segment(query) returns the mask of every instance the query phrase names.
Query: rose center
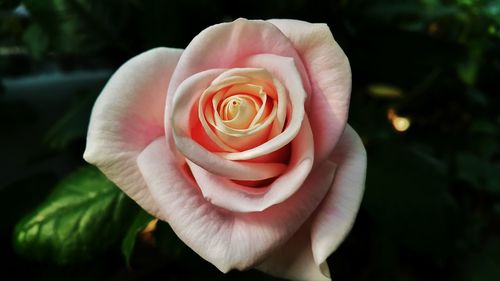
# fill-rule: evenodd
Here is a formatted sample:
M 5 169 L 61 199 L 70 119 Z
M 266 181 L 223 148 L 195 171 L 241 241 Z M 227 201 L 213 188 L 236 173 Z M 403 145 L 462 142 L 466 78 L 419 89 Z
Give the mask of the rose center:
M 199 119 L 207 136 L 210 140 L 224 151 L 233 152 L 243 151 L 260 145 L 281 132 L 284 126 L 286 114 L 286 93 L 279 81 L 275 80 L 265 69 L 235 69 L 226 72 L 213 81 L 211 85 L 201 94 L 198 106 Z
M 249 127 L 257 114 L 260 106 L 261 106 L 261 102 L 259 102 L 250 96 L 245 94 L 239 94 L 226 98 L 219 106 L 218 113 L 224 123 L 229 127 L 236 129 L 244 129 Z

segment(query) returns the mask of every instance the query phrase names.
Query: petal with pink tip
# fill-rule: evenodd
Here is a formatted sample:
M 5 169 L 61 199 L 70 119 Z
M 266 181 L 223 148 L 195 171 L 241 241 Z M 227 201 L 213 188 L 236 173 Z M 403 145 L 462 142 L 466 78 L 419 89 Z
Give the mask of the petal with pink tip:
M 118 69 L 108 82 L 95 103 L 92 113 L 87 136 L 87 141 L 84 159 L 88 162 L 95 165 L 110 179 L 141 206 L 152 214 L 156 214 L 157 207 L 148 190 L 136 163 L 136 159 L 140 152 L 153 140 L 159 136 L 164 135 L 164 110 L 167 90 L 171 75 L 183 50 L 166 48 L 156 48 L 141 54 L 131 59 Z
M 283 124 L 286 112 L 283 110 L 283 114 L 276 117 L 278 105 L 287 103 L 286 93 L 280 82 L 273 78 L 269 72 L 264 69 L 242 68 L 234 68 L 224 72 L 215 79 L 211 84 L 200 96 L 198 106 L 198 110 L 199 120 L 203 127 L 207 136 L 223 150 L 233 152 L 244 151 L 256 147 L 265 142 L 269 139 L 271 129 L 274 129 L 274 123 L 279 122 L 280 116 Z M 245 128 L 235 128 L 228 125 L 228 121 L 223 120 L 224 114 L 220 111 L 225 108 L 219 106 L 229 100 L 235 101 L 234 97 L 247 97 L 250 105 L 251 103 L 250 98 L 255 101 L 253 113 L 246 117 L 246 124 L 254 124 Z M 253 120 L 249 117 L 254 117 L 258 120 Z M 198 139 L 198 143 L 203 143 Z M 267 100 L 271 101 L 266 104 Z
M 238 152 L 218 153 L 225 158 L 232 160 L 248 160 L 268 154 L 277 150 L 289 143 L 296 135 L 300 129 L 301 124 L 304 117 L 304 103 L 307 95 L 301 82 L 300 75 L 293 59 L 274 55 L 265 55 L 261 56 L 253 56 L 237 63 L 252 65 L 259 65 L 266 66 L 266 70 L 270 71 L 275 79 L 280 83 L 275 83 L 278 101 L 276 117 L 276 129 L 281 133 L 275 133 L 275 137 L 253 148 Z M 267 72 L 262 69 L 244 68 L 235 68 L 223 72 L 213 83 L 229 78 L 234 77 L 258 75 L 262 72 Z M 284 125 L 288 99 L 291 110 L 288 122 L 288 126 L 281 132 Z M 195 95 L 196 91 L 186 92 L 182 87 L 182 83 L 175 95 Z M 282 83 L 288 93 L 286 97 L 281 85 Z M 178 103 L 174 100 L 174 111 Z
M 320 205 L 314 213 L 295 235 L 283 246 L 275 251 L 261 264 L 256 268 L 273 275 L 294 280 L 330 280 L 330 270 L 325 260 L 337 248 L 351 228 L 360 204 L 363 195 L 366 167 L 366 153 L 362 143 L 358 136 L 351 127 L 347 126 L 337 146 L 327 162 L 333 161 L 337 166 L 334 179 L 330 189 Z
M 310 93 L 310 86 L 306 70 L 300 58 L 290 40 L 274 25 L 268 22 L 259 20 L 248 20 L 240 18 L 232 22 L 214 25 L 204 30 L 193 39 L 186 48 L 172 77 L 172 81 L 169 87 L 169 94 L 167 98 L 167 112 L 171 112 L 173 94 L 184 80 L 195 74 L 209 69 L 220 68 L 233 68 L 236 62 L 255 54 L 267 53 L 287 57 L 293 58 L 296 63 L 304 85 L 306 92 Z M 166 127 L 170 127 L 168 116 L 166 119 Z
M 314 260 L 311 247 L 310 234 L 310 223 L 306 222 L 299 230 L 284 246 L 275 251 L 266 258 L 265 261 L 256 267 L 259 270 L 274 276 L 291 280 L 299 280 L 308 281 L 312 280 L 317 281 L 330 281 L 328 267 L 327 265 L 322 271 L 317 265 Z
M 305 115 L 304 106 L 307 95 L 302 82 L 300 78 L 300 74 L 296 66 L 296 62 L 291 58 L 268 54 L 266 55 L 259 55 L 251 56 L 238 62 L 238 64 L 250 66 L 256 66 L 263 67 L 272 74 L 274 78 L 281 82 L 288 93 L 288 98 L 281 97 L 282 100 L 288 100 L 289 104 L 278 101 L 277 118 L 280 128 L 283 126 L 285 113 L 287 105 L 291 108 L 291 113 L 287 121 L 288 124 L 283 131 L 264 143 L 256 147 L 243 151 L 239 152 L 221 153 L 225 158 L 233 160 L 248 160 L 268 154 L 281 148 L 292 141 L 300 129 L 303 120 Z
M 334 39 L 330 30 L 326 24 L 316 24 L 295 20 L 274 19 L 269 21 L 280 29 L 290 40 L 298 52 L 307 70 L 312 88 L 311 101 L 308 114 L 315 137 L 315 157 L 320 161 L 326 159 L 332 152 L 344 129 L 347 119 L 351 88 L 351 71 L 347 57 Z
M 176 147 L 184 156 L 194 163 L 212 173 L 229 179 L 244 180 L 261 180 L 275 177 L 283 173 L 287 166 L 282 163 L 263 163 L 241 162 L 232 161 L 208 150 L 192 139 L 191 134 L 191 128 L 200 122 L 198 117 L 197 106 L 194 106 L 200 95 L 210 84 L 214 79 L 224 71 L 223 69 L 215 69 L 198 73 L 188 78 L 180 85 L 173 101 L 174 109 L 171 116 L 172 134 Z
M 203 196 L 213 204 L 232 211 L 239 212 L 253 212 L 262 211 L 273 205 L 283 202 L 295 193 L 302 185 L 309 174 L 313 164 L 314 150 L 312 145 L 313 139 L 311 129 L 307 117 L 303 123 L 301 130 L 291 144 L 291 158 L 289 164 L 288 169 L 273 182 L 267 186 L 255 188 L 240 185 L 232 181 L 212 174 L 193 163 L 188 162 L 194 177 L 198 184 L 202 192 Z
M 337 170 L 333 185 L 318 209 L 317 214 L 312 223 L 311 235 L 313 255 L 317 264 L 321 264 L 325 262 L 328 256 L 338 247 L 352 227 L 363 196 L 366 172 L 366 152 L 360 137 L 348 124 L 330 159 L 332 161 L 338 164 Z
M 160 210 L 159 218 L 167 221 L 178 236 L 191 248 L 201 256 L 213 264 L 221 271 L 226 272 L 232 269 L 244 270 L 252 267 L 264 260 L 266 256 L 289 240 L 317 207 L 326 193 L 333 180 L 333 170 L 335 166 L 331 162 L 326 161 L 311 173 L 299 191 L 282 203 L 273 206 L 261 212 L 245 213 L 233 213 L 215 206 L 205 200 L 197 186 L 189 177 L 188 173 L 182 172 L 185 167 L 182 163 L 177 162 L 169 142 L 164 138 L 159 138 L 149 145 L 138 158 L 138 164 L 150 191 Z

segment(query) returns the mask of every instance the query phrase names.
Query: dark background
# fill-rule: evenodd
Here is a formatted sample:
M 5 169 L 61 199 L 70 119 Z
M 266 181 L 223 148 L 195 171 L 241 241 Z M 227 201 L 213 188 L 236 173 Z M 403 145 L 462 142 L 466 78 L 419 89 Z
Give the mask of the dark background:
M 24 248 L 17 245 L 15 227 L 22 219 L 33 215 L 59 181 L 84 164 L 82 157 L 88 120 L 93 102 L 112 72 L 129 58 L 155 46 L 185 47 L 194 36 L 209 25 L 238 18 L 291 18 L 328 23 L 334 36 L 349 58 L 354 76 L 349 121 L 363 139 L 368 153 L 368 170 L 365 196 L 354 228 L 344 243 L 328 260 L 335 280 L 440 280 L 477 281 L 500 280 L 500 1 L 494 0 L 380 0 L 308 1 L 304 0 L 270 1 L 189 0 L 177 1 L 145 0 L 36 0 L 16 1 L 0 1 L 0 257 L 1 275 L 41 280 L 147 280 L 153 278 L 164 280 L 275 280 L 254 270 L 223 275 L 176 240 L 166 224 L 159 223 L 155 232 L 140 234 L 128 267 L 119 249 L 125 230 L 107 236 L 91 238 L 100 241 L 88 255 L 80 256 L 79 252 L 67 253 L 70 258 L 60 259 L 43 245 L 46 233 L 37 234 L 37 240 Z M 407 120 L 411 126 L 404 131 L 396 125 Z

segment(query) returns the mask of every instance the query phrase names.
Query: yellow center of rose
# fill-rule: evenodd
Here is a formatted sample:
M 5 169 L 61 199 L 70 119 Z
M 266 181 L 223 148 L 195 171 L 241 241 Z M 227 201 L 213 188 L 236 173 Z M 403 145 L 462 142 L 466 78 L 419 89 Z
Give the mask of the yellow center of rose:
M 284 111 L 282 107 L 280 117 L 277 119 L 279 95 L 282 95 L 281 85 L 276 86 L 277 81 L 273 80 L 267 71 L 253 69 L 250 76 L 237 75 L 229 76 L 214 82 L 200 97 L 198 111 L 200 120 L 207 135 L 224 151 L 233 152 L 245 150 L 257 146 L 277 134 L 283 129 L 284 119 Z
M 226 98 L 221 104 L 218 113 L 221 118 L 225 124 L 232 128 L 241 129 L 248 128 L 256 114 L 258 110 L 261 105 L 258 101 L 251 97 L 245 94 L 240 94 Z
M 224 89 L 215 94 L 212 100 L 212 102 L 214 113 L 219 116 L 214 116 L 217 124 L 221 121 L 223 125 L 218 128 L 224 130 L 224 126 L 232 129 L 241 130 L 250 129 L 255 127 L 261 125 L 265 118 L 269 116 L 270 111 L 272 107 L 272 103 L 267 102 L 268 98 L 267 94 L 260 85 L 249 84 L 229 86 L 228 90 Z

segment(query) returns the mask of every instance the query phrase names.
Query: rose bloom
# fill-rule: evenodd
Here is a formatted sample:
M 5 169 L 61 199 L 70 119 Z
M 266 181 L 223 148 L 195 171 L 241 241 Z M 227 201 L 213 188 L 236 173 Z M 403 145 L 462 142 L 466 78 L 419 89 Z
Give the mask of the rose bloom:
M 95 103 L 90 122 L 84 159 L 96 166 L 119 187 L 149 213 L 168 223 L 184 243 L 223 272 L 253 268 L 284 278 L 302 280 L 330 280 L 330 271 L 325 259 L 337 248 L 352 226 L 363 194 L 366 165 L 366 153 L 360 138 L 346 122 L 351 88 L 351 74 L 348 59 L 334 39 L 327 25 L 291 20 L 274 20 L 264 21 L 239 19 L 233 22 L 214 25 L 198 34 L 185 49 L 157 48 L 138 55 L 127 62 L 112 76 Z

